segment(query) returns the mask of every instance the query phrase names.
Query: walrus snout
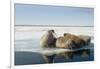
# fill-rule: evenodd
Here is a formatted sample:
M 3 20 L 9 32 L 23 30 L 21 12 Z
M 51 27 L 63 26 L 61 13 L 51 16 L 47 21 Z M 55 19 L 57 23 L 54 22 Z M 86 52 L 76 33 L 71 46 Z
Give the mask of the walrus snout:
M 56 39 L 57 37 L 57 35 L 53 29 L 51 30 L 49 30 L 48 33 L 51 33 Z

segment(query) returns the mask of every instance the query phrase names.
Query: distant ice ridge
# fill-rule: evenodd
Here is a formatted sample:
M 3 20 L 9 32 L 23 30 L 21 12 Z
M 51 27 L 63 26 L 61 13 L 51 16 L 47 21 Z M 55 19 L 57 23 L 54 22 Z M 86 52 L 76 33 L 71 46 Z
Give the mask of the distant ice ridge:
M 35 39 L 33 38 L 39 38 L 47 31 L 51 29 L 54 29 L 58 37 L 63 35 L 63 33 L 70 33 L 78 35 L 88 35 L 92 37 L 93 37 L 94 33 L 93 27 L 38 27 L 30 26 L 32 27 L 26 26 L 15 26 L 15 40 L 29 39 L 33 39 L 31 38 Z

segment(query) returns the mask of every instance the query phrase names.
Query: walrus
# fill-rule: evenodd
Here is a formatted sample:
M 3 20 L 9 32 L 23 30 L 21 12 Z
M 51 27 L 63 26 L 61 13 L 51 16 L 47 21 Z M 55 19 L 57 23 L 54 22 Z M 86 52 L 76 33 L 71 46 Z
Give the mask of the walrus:
M 56 38 L 54 30 L 49 30 L 41 37 L 40 42 L 40 46 L 43 47 L 55 47 Z
M 85 41 L 79 37 L 75 35 L 68 33 L 63 33 L 65 34 L 61 37 L 57 38 L 56 43 L 56 47 L 60 48 L 73 49 L 80 48 L 85 45 Z
M 71 39 L 72 40 L 74 45 L 72 46 L 76 46 L 73 48 L 80 48 L 84 46 L 85 44 L 85 43 L 84 39 L 83 39 L 76 35 L 68 33 L 64 33 L 64 38 L 69 39 Z

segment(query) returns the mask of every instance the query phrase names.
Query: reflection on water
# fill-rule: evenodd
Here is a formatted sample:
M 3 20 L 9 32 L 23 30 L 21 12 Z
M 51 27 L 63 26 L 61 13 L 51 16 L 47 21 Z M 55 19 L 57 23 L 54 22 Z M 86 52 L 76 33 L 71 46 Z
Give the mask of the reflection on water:
M 90 61 L 94 60 L 94 56 L 93 52 L 94 54 L 93 50 L 94 52 L 93 48 L 94 44 L 92 42 L 89 47 L 85 47 L 85 48 L 74 51 L 72 51 L 65 49 L 61 49 L 55 48 L 51 49 L 47 48 L 43 49 L 39 46 L 36 45 L 40 45 L 38 43 L 38 39 L 37 41 L 31 40 L 26 41 L 20 40 L 22 41 L 16 41 L 15 44 L 15 65 L 19 65 L 34 64 L 38 64 L 51 63 L 55 63 L 68 62 L 83 61 Z
M 53 53 L 50 52 L 46 53 L 36 52 L 22 51 L 15 51 L 15 65 L 22 65 L 33 64 L 37 64 L 52 63 L 56 63 L 67 62 L 71 62 L 86 61 L 93 61 L 94 59 L 94 54 L 93 49 L 83 49 L 85 50 L 71 51 L 73 52 L 67 51 L 61 51 L 58 53 L 51 52 Z
M 69 62 L 82 61 L 89 61 L 93 60 L 93 52 L 92 52 L 88 49 L 84 50 L 82 50 L 71 52 L 62 52 L 58 54 L 54 55 L 56 54 L 50 56 L 44 55 L 47 59 L 46 58 L 46 62 L 48 59 L 49 62 L 48 63 L 54 62 L 52 63 L 63 62 Z M 52 59 L 53 58 L 55 59 Z
M 70 51 L 68 52 L 66 51 L 65 53 L 64 51 L 57 54 L 48 55 L 48 54 L 43 55 L 43 57 L 47 63 L 56 63 L 58 61 L 54 58 L 60 57 L 58 58 L 63 58 L 59 60 L 61 60 L 61 62 L 64 61 L 68 62 L 70 59 L 70 63 L 71 61 L 72 63 L 74 58 L 75 59 L 75 57 L 80 57 L 79 60 L 81 61 L 80 58 L 85 58 L 83 60 L 83 61 L 87 60 L 91 60 L 89 58 L 90 54 L 90 50 L 88 49 L 84 50 L 82 50 L 71 52 Z M 63 60 L 62 61 L 62 59 L 63 59 Z M 75 61 L 75 60 L 74 60 L 74 61 Z

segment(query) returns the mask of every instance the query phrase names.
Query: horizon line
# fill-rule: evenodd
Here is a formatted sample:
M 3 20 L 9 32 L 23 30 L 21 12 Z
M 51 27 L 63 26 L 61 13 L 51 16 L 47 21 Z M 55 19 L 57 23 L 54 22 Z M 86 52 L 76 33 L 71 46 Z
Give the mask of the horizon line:
M 16 26 L 31 26 L 38 27 L 36 26 L 43 27 L 95 27 L 93 26 L 81 26 L 77 25 L 79 26 L 66 25 L 13 25 Z

